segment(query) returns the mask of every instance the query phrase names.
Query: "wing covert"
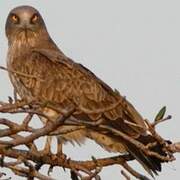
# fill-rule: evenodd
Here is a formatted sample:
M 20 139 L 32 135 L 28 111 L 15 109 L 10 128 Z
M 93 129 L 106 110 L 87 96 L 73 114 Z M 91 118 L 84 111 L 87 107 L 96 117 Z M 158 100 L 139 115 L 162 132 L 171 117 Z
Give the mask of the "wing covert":
M 130 103 L 116 91 L 113 91 L 110 87 L 97 77 L 89 70 L 80 64 L 75 63 L 74 61 L 70 59 L 60 52 L 56 50 L 36 49 L 35 52 L 40 54 L 42 63 L 46 63 L 44 68 L 49 67 L 46 71 L 50 71 L 51 76 L 56 79 L 52 79 L 53 85 L 51 85 L 55 87 L 50 89 L 53 91 L 54 97 L 49 99 L 60 103 L 64 101 L 68 103 L 72 102 L 76 104 L 82 112 L 86 114 L 92 120 L 96 120 L 104 116 L 107 119 L 117 121 L 125 119 L 140 125 L 140 126 L 145 127 L 145 124 L 142 117 Z M 54 76 L 53 72 L 57 74 Z

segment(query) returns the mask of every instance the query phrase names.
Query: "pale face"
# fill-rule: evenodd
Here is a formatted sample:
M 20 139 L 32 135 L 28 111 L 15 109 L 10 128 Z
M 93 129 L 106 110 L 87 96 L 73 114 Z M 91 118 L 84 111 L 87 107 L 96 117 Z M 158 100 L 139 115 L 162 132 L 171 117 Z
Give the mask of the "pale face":
M 41 16 L 38 11 L 34 8 L 29 6 L 20 6 L 10 11 L 10 12 L 7 18 L 6 25 L 6 34 L 9 39 L 11 36 L 15 36 L 19 34 L 20 33 L 24 32 L 27 34 L 28 33 L 33 35 L 34 34 L 41 34 L 39 33 L 46 30 L 45 24 Z

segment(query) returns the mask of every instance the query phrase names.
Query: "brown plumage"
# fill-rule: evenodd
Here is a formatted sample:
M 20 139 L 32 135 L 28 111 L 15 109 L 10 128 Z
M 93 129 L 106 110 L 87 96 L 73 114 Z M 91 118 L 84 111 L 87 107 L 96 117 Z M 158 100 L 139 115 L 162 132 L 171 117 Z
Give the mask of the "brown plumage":
M 122 97 L 118 92 L 113 90 L 90 71 L 81 65 L 76 63 L 65 55 L 58 48 L 48 34 L 45 24 L 41 16 L 37 10 L 28 6 L 23 6 L 13 9 L 9 14 L 6 24 L 6 34 L 8 39 L 9 47 L 7 61 L 8 68 L 25 74 L 38 77 L 36 78 L 32 78 L 13 73 L 9 73 L 11 81 L 16 91 L 22 99 L 27 100 L 50 101 L 57 104 L 61 108 L 67 109 L 75 105 L 77 107 L 78 111 L 73 114 L 73 117 L 85 121 L 95 122 L 100 119 L 102 120 L 102 124 L 112 127 L 146 144 L 149 142 L 154 141 L 152 137 L 142 128 L 138 128 L 131 126 L 124 122 L 124 120 L 137 124 L 145 129 L 146 125 L 142 117 L 129 102 Z M 95 127 L 91 127 L 85 130 L 70 131 L 74 126 L 64 126 L 59 129 L 69 129 L 69 133 L 59 136 L 65 141 L 76 141 L 80 144 L 87 137 L 94 140 L 108 151 L 119 152 L 129 152 L 132 156 L 138 160 L 149 173 L 159 171 L 161 170 L 160 162 L 156 158 L 148 157 L 133 145 L 107 131 L 102 130 Z M 49 108 L 46 108 L 41 110 L 54 120 L 59 114 L 55 111 Z

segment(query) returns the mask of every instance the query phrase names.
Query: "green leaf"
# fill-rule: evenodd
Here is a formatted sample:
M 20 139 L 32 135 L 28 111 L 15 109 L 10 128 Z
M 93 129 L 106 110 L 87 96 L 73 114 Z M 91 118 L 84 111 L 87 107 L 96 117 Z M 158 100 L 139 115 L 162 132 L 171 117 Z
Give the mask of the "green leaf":
M 93 156 L 91 156 L 92 160 L 96 163 L 97 163 L 97 159 Z
M 93 156 L 91 156 L 92 159 L 96 165 L 97 166 L 99 166 L 98 163 L 97 159 Z
M 163 119 L 164 116 L 166 112 L 166 106 L 165 106 L 162 108 L 161 109 L 156 116 L 154 121 L 156 122 L 162 119 Z

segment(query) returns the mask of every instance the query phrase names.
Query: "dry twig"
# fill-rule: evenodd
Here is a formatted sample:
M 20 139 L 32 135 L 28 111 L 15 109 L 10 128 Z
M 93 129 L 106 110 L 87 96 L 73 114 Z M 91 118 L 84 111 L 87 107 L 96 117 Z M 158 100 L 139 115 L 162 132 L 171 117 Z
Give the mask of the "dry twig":
M 51 153 L 44 156 L 34 143 L 35 140 L 42 136 L 55 135 L 62 133 L 68 133 L 68 131 L 59 131 L 58 127 L 65 124 L 68 125 L 76 125 L 78 126 L 71 130 L 77 131 L 75 130 L 88 127 L 94 127 L 99 128 L 110 131 L 125 140 L 130 142 L 140 149 L 146 154 L 160 159 L 168 162 L 174 160 L 173 154 L 180 151 L 180 143 L 169 144 L 156 132 L 155 127 L 159 123 L 169 119 L 170 117 L 168 117 L 151 124 L 146 120 L 148 127 L 148 131 L 156 138 L 158 143 L 163 144 L 164 150 L 169 156 L 163 156 L 151 150 L 156 144 L 152 143 L 145 145 L 141 143 L 121 132 L 107 125 L 103 125 L 101 119 L 94 123 L 81 121 L 73 117 L 73 114 L 76 110 L 73 108 L 67 112 L 67 110 L 59 109 L 55 106 L 48 102 L 43 103 L 31 102 L 27 103 L 22 101 L 11 101 L 8 103 L 0 102 L 0 113 L 25 113 L 26 115 L 24 119 L 21 124 L 15 123 L 5 118 L 0 118 L 0 125 L 4 125 L 7 127 L 4 129 L 0 129 L 0 138 L 7 137 L 11 137 L 11 140 L 0 140 L 0 155 L 2 155 L 1 162 L 1 166 L 11 169 L 14 173 L 20 176 L 26 177 L 29 179 L 37 178 L 42 179 L 52 180 L 52 178 L 46 175 L 41 174 L 39 171 L 43 165 L 48 164 L 51 170 L 56 166 L 66 168 L 71 170 L 71 174 L 72 178 L 79 178 L 83 180 L 100 179 L 99 173 L 103 167 L 110 166 L 115 164 L 120 165 L 136 178 L 141 179 L 149 179 L 134 170 L 134 169 L 126 163 L 134 159 L 129 155 L 124 155 L 112 157 L 82 161 L 76 161 L 69 159 L 64 159 L 56 154 Z M 34 114 L 35 114 L 49 118 L 37 110 L 42 106 L 49 106 L 58 112 L 61 112 L 63 115 L 55 121 L 50 121 L 44 126 L 40 128 L 34 128 L 29 125 L 32 119 Z M 3 158 L 7 157 L 17 160 L 14 162 L 5 162 Z M 131 178 L 126 174 L 125 171 L 120 171 L 127 180 Z M 27 148 L 27 150 L 16 148 L 20 145 L 25 145 Z M 21 132 L 28 132 L 29 134 L 25 137 L 18 134 Z M 21 165 L 24 163 L 25 167 Z M 135 126 L 131 123 L 130 125 Z

